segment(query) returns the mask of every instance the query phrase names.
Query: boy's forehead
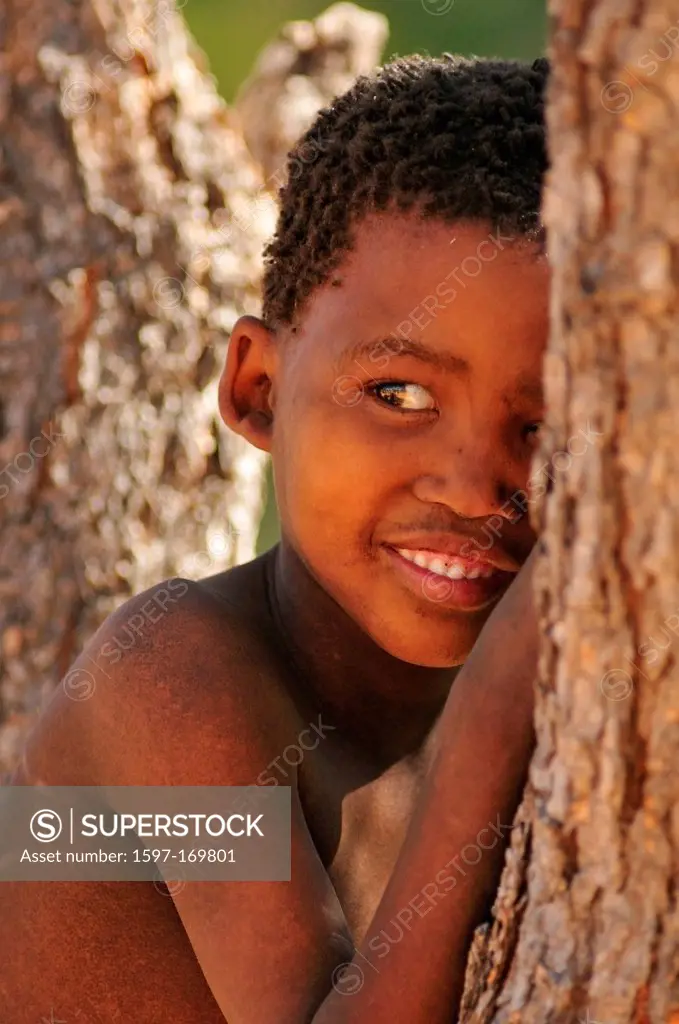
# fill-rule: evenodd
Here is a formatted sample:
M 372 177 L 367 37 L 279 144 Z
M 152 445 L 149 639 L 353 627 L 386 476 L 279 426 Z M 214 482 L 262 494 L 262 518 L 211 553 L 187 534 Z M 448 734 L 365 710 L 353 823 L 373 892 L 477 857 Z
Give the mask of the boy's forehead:
M 545 257 L 537 255 L 536 246 L 480 223 L 468 222 L 447 223 L 410 214 L 384 214 L 368 216 L 355 230 L 355 245 L 326 283 L 312 294 L 300 332 L 314 339 L 323 338 L 329 354 L 337 358 L 340 348 L 366 338 L 398 336 L 460 337 L 543 333 L 548 314 L 549 266 Z
M 488 278 L 519 271 L 539 259 L 537 246 L 521 236 L 492 228 L 489 224 L 467 220 L 448 223 L 432 217 L 424 218 L 413 213 L 370 214 L 355 229 L 353 249 L 345 258 L 335 276 L 343 281 L 383 286 L 400 291 L 405 287 L 410 291 L 437 282 L 453 281 L 463 291 L 473 287 L 473 282 L 483 276 L 482 286 L 488 286 Z

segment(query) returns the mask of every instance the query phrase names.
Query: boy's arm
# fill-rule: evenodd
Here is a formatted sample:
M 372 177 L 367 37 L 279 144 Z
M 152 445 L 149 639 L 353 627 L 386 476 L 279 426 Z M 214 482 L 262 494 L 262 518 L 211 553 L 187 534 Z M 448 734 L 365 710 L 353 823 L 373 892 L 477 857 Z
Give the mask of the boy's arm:
M 204 884 L 185 887 L 174 899 L 207 980 L 225 1016 L 233 1024 L 389 1024 L 451 1024 L 462 994 L 467 951 L 475 928 L 493 898 L 503 861 L 505 841 L 498 841 L 498 830 L 506 837 L 521 795 L 533 746 L 533 686 L 537 656 L 537 634 L 532 602 L 532 556 L 506 597 L 491 616 L 474 651 L 458 675 L 437 728 L 431 765 L 397 865 L 363 944 L 352 958 L 338 956 L 334 964 L 311 946 L 303 918 L 308 895 L 321 893 L 325 874 L 312 846 L 296 799 L 293 824 L 293 882 L 284 888 L 273 885 L 247 912 L 242 901 L 239 916 L 234 916 L 235 899 L 225 886 Z M 383 942 L 415 904 L 421 909 L 437 890 L 440 897 L 421 919 L 409 916 L 410 931 L 395 945 Z M 280 925 L 277 939 L 270 931 Z
M 504 859 L 505 841 L 498 841 L 498 832 L 507 837 L 522 794 L 534 743 L 533 690 L 537 664 L 538 635 L 532 597 L 532 570 L 535 552 L 487 623 L 467 662 L 458 674 L 436 730 L 436 741 L 430 767 L 393 875 L 364 942 L 353 961 L 353 969 L 360 968 L 364 983 L 359 994 L 349 999 L 333 992 L 313 1018 L 313 1024 L 390 1024 L 395 1020 L 413 1024 L 447 1024 L 456 1019 L 464 982 L 467 955 L 473 934 L 495 895 Z M 396 922 L 409 923 L 403 939 L 393 945 L 380 940 L 394 935 Z

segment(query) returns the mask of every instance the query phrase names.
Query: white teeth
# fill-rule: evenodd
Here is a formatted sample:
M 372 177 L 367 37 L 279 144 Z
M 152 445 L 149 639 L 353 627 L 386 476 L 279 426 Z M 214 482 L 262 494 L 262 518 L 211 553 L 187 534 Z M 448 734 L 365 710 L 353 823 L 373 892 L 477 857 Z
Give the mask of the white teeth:
M 454 580 L 483 578 L 487 578 L 493 574 L 494 570 L 492 566 L 481 567 L 477 566 L 466 569 L 465 564 L 453 559 L 420 551 L 415 551 L 408 549 L 396 549 L 403 557 L 417 565 L 434 573 Z

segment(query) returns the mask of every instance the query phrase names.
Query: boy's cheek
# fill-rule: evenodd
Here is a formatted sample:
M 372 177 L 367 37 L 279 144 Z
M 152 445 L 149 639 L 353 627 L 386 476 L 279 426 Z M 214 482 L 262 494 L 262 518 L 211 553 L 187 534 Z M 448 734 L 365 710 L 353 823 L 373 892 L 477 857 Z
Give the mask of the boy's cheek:
M 336 441 L 330 444 L 301 446 L 284 467 L 277 467 L 275 474 L 281 524 L 291 542 L 316 560 L 336 563 L 363 543 L 363 536 L 375 517 L 374 469 L 366 471 L 355 462 L 350 451 Z
M 385 523 L 400 521 L 396 512 L 402 505 L 412 471 L 412 458 L 397 459 L 392 432 L 377 428 L 363 404 L 368 400 L 366 396 L 354 407 L 340 407 L 327 393 L 324 400 L 318 396 L 304 406 L 302 415 L 295 417 L 294 403 L 286 412 L 286 420 L 276 435 L 272 451 L 274 479 L 281 523 L 291 541 L 295 535 L 301 547 L 317 550 L 333 547 L 335 560 L 339 555 L 334 545 L 341 543 L 345 551 L 365 549 L 376 529 Z

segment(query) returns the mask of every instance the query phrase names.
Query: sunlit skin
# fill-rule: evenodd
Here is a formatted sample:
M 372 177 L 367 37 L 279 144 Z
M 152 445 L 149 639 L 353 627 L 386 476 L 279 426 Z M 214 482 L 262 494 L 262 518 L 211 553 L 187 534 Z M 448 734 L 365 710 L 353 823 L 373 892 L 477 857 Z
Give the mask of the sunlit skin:
M 292 870 L 289 883 L 189 883 L 169 899 L 148 883 L 37 883 L 0 886 L 0 1002 L 14 1024 L 30 1024 L 53 1011 L 58 1019 L 224 1022 L 232 1024 L 447 1024 L 457 1016 L 469 941 L 496 893 L 507 831 L 445 889 L 439 870 L 497 820 L 509 826 L 522 792 L 534 738 L 532 713 L 537 641 L 529 562 L 509 586 L 536 542 L 527 515 L 518 518 L 511 496 L 526 489 L 542 407 L 541 365 L 548 327 L 549 267 L 535 245 L 494 235 L 486 224 L 454 224 L 384 213 L 359 223 L 353 251 L 302 306 L 296 328 L 271 331 L 258 318 L 242 317 L 234 327 L 220 387 L 220 410 L 228 426 L 272 454 L 283 541 L 260 558 L 199 583 L 184 582 L 185 593 L 105 672 L 100 655 L 163 585 L 131 599 L 109 618 L 73 665 L 93 678 L 92 699 L 71 701 L 61 686 L 43 711 L 12 781 L 16 784 L 224 786 L 278 783 L 291 786 Z M 415 896 L 427 911 L 372 972 L 365 966 Z M 335 973 L 357 950 L 366 983 L 351 999 L 332 988 Z M 274 770 L 285 750 L 297 751 L 302 732 L 321 719 L 327 728 L 317 746 Z M 439 570 L 454 554 L 467 568 L 502 569 L 487 578 L 451 580 Z M 445 560 L 425 570 L 408 559 L 417 552 Z
M 306 572 L 382 650 L 413 665 L 448 668 L 464 661 L 491 609 L 529 553 L 534 541 L 528 515 L 515 522 L 518 506 L 507 499 L 527 486 L 537 427 L 542 417 L 541 361 L 548 328 L 549 263 L 530 243 L 514 244 L 485 225 L 421 221 L 415 214 L 368 217 L 358 228 L 355 248 L 329 282 L 315 291 L 303 309 L 298 329 L 271 334 L 249 317 L 237 324 L 222 394 L 228 422 L 272 454 L 286 568 L 291 576 Z M 450 548 L 495 561 L 506 571 L 464 602 L 450 597 L 451 585 L 402 561 L 394 547 L 449 552 Z M 278 599 L 295 605 L 279 567 Z M 503 517 L 493 534 L 483 530 L 490 516 Z M 291 615 L 287 627 L 299 634 L 305 627 Z M 258 420 L 253 410 L 271 412 L 271 419 Z

